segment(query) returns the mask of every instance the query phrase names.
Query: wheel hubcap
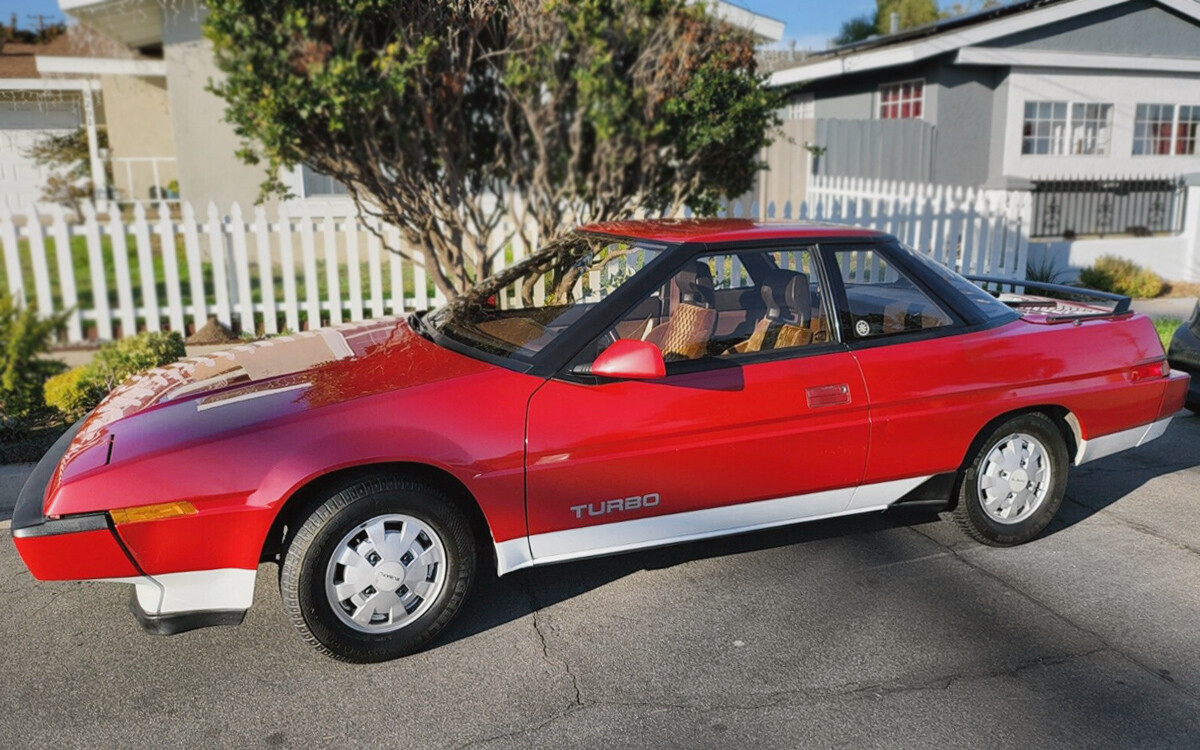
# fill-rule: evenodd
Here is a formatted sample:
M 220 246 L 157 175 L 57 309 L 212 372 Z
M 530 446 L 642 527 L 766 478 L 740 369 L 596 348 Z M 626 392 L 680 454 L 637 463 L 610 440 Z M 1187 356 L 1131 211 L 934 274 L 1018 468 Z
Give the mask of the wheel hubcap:
M 344 623 L 356 630 L 371 633 L 389 632 L 405 627 L 426 612 L 444 588 L 446 577 L 444 543 L 432 528 L 418 519 L 404 514 L 389 514 L 373 518 L 357 526 L 345 535 L 335 548 L 327 567 L 326 594 L 334 612 Z
M 978 478 L 978 495 L 985 513 L 994 521 L 1005 524 L 1019 523 L 1034 514 L 1047 497 L 1052 478 L 1048 451 L 1036 437 L 1022 433 L 1004 436 L 988 453 L 980 467 Z

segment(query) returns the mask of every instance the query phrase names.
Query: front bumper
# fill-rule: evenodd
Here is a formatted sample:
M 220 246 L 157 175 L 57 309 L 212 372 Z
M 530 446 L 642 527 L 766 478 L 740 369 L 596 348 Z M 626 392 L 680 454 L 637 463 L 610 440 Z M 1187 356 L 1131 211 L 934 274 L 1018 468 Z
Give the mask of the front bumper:
M 82 420 L 66 432 L 39 462 L 21 490 L 12 518 L 11 532 L 18 552 L 34 577 L 40 580 L 72 580 L 102 578 L 125 578 L 142 574 L 131 556 L 121 543 L 107 514 L 99 513 L 53 518 L 44 515 L 44 506 L 46 490 L 62 457 L 81 425 Z
M 146 632 L 169 635 L 209 626 L 239 624 L 252 601 L 256 570 L 231 569 L 147 575 L 121 539 L 108 513 L 92 513 L 53 518 L 44 514 L 46 492 L 61 459 L 83 422 L 79 422 L 66 432 L 42 458 L 20 492 L 13 515 L 11 531 L 17 551 L 34 577 L 40 580 L 91 580 L 132 584 L 131 611 Z

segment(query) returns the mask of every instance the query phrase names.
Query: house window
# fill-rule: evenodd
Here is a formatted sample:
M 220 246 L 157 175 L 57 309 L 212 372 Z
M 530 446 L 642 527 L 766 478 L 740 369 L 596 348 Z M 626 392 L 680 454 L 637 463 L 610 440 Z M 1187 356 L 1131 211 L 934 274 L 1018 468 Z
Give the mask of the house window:
M 1067 117 L 1068 107 L 1067 102 L 1026 102 L 1024 116 L 1022 150 L 1022 154 L 1047 155 L 1060 155 L 1066 153 L 1065 143 L 1067 130 Z
M 800 96 L 789 101 L 780 113 L 782 120 L 790 120 L 813 119 L 815 116 L 815 101 L 813 93 L 807 93 Z
M 303 198 L 338 196 L 347 196 L 348 192 L 345 186 L 328 176 L 315 171 L 306 165 L 302 164 L 300 170 L 302 180 Z
M 1073 103 L 1071 109 L 1071 154 L 1102 155 L 1109 153 L 1112 127 L 1112 104 L 1089 103 Z
M 922 79 L 898 83 L 882 85 L 879 90 L 879 119 L 900 119 L 921 118 L 923 110 L 924 86 Z
M 1160 104 L 1138 104 L 1136 108 L 1133 148 L 1132 155 L 1169 155 L 1172 151 L 1172 134 L 1175 110 L 1174 105 Z
M 1181 155 L 1195 155 L 1197 151 L 1197 140 L 1200 133 L 1200 105 L 1193 105 L 1189 106 L 1180 106 L 1175 131 L 1176 135 L 1175 142 L 1175 153 Z

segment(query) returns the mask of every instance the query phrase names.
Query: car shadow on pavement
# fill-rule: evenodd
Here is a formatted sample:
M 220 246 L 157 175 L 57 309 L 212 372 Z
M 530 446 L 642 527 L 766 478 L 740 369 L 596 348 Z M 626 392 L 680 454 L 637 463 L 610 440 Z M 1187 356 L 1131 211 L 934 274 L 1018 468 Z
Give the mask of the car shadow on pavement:
M 1200 416 L 1184 410 L 1176 415 L 1166 433 L 1160 438 L 1145 445 L 1077 467 L 1072 467 L 1063 505 L 1055 519 L 1042 535 L 1050 536 L 1085 520 L 1122 500 L 1146 484 L 1160 477 L 1200 466 Z
M 641 571 L 672 568 L 686 563 L 873 533 L 938 520 L 937 514 L 922 510 L 903 510 L 811 522 L 717 538 L 687 542 L 669 546 L 518 571 L 499 578 L 489 563 L 480 567 L 472 602 L 439 639 L 439 643 L 446 644 L 495 628 L 530 613 L 576 597 Z
M 1189 669 L 1170 661 L 1139 666 L 1095 632 L 1024 592 L 1055 555 L 1054 546 L 988 551 L 1002 571 L 1017 556 L 1035 567 L 1029 577 L 991 572 L 974 561 L 976 553 L 937 541 L 923 525 L 936 516 L 913 512 L 836 519 L 626 555 L 521 571 L 497 580 L 493 574 L 483 577 L 470 606 L 439 640 L 433 650 L 539 611 L 542 618 L 529 621 L 549 661 L 560 665 L 574 682 L 580 701 L 614 690 L 652 692 L 643 671 L 676 675 L 683 682 L 706 676 L 724 693 L 736 678 L 695 666 L 689 659 L 710 649 L 713 661 L 721 662 L 724 639 L 741 636 L 772 648 L 769 655 L 747 656 L 755 685 L 775 696 L 794 695 L 796 707 L 845 700 L 877 701 L 885 714 L 916 702 L 946 703 L 967 713 L 944 718 L 964 733 L 1018 735 L 1031 744 L 1072 737 L 1070 744 L 1172 743 L 1200 727 L 1189 699 L 1179 697 L 1164 667 Z M 614 589 L 581 609 L 551 606 L 593 592 L 629 575 L 697 563 L 695 575 L 640 576 L 637 590 Z M 686 707 L 700 689 L 688 683 L 659 701 Z M 651 647 L 662 627 L 676 640 Z M 745 556 L 714 568 L 706 559 Z M 1020 728 L 1012 726 L 1009 710 L 1020 715 Z M 989 694 L 995 705 L 981 707 Z

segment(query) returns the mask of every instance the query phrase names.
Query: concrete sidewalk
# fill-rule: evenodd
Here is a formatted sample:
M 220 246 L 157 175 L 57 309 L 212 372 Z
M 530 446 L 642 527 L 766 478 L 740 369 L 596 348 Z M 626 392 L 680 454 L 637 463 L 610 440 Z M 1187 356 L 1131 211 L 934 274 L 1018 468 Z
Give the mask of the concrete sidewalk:
M 6 526 L 12 515 L 20 490 L 27 478 L 33 471 L 35 464 L 29 463 L 25 464 L 10 464 L 0 465 L 0 526 Z
M 1196 298 L 1161 298 L 1157 299 L 1134 299 L 1131 307 L 1137 312 L 1153 317 L 1175 318 L 1184 320 L 1188 318 L 1196 304 Z

